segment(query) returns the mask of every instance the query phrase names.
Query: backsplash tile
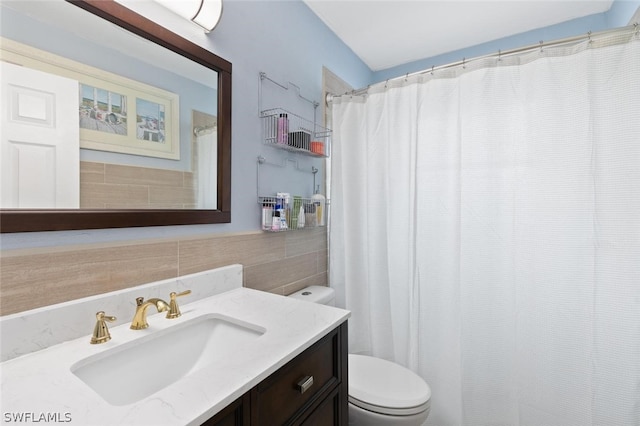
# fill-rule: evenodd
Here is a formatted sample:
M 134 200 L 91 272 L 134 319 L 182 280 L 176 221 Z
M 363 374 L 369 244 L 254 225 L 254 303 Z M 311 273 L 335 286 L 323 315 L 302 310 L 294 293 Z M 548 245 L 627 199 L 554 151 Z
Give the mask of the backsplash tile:
M 327 285 L 327 243 L 326 228 L 309 229 L 278 233 L 255 232 L 238 234 L 225 234 L 151 241 L 137 241 L 59 248 L 44 248 L 1 252 L 0 263 L 0 315 L 6 315 L 67 301 L 131 287 L 152 281 L 166 279 L 199 272 L 232 264 L 243 264 L 245 271 L 244 286 L 251 288 L 287 295 L 307 285 Z
M 105 182 L 116 184 L 129 184 L 134 183 L 142 185 L 161 187 L 179 187 L 183 186 L 183 172 L 160 169 L 112 164 L 105 164 Z
M 317 253 L 308 253 L 298 256 L 288 257 L 278 261 L 252 266 L 245 267 L 244 276 L 244 286 L 261 290 L 268 291 L 308 277 L 317 273 Z
M 184 240 L 180 242 L 179 260 L 181 273 L 185 274 L 234 263 L 243 264 L 245 267 L 279 260 L 285 258 L 285 237 L 279 233 L 259 233 L 243 234 L 227 236 L 213 236 L 209 238 L 201 238 L 193 240 Z
M 192 208 L 195 204 L 195 194 L 196 190 L 193 173 L 187 172 L 85 161 L 80 162 L 80 208 L 126 208 L 147 209 L 160 208 L 179 209 Z
M 326 238 L 322 237 L 326 235 L 326 228 L 323 227 L 305 229 L 303 232 L 299 231 L 285 233 L 286 243 L 286 257 L 307 253 L 316 252 L 327 249 Z
M 178 263 L 175 254 L 177 250 L 177 242 L 163 242 L 142 244 L 99 247 L 86 247 L 67 250 L 55 249 L 49 252 L 41 249 L 32 254 L 28 252 L 17 254 L 3 252 L 0 267 L 0 313 L 4 315 L 84 297 L 121 289 L 149 282 L 178 276 Z
M 148 187 L 141 185 L 128 185 L 96 183 L 86 183 L 82 182 L 80 185 L 80 204 L 82 208 L 104 208 L 115 205 L 126 206 L 129 208 L 149 208 L 149 202 Z

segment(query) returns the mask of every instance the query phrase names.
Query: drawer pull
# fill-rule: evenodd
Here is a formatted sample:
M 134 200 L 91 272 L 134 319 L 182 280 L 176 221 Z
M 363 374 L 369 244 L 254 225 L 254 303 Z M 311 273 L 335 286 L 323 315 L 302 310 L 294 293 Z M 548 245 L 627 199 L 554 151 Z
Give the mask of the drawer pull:
M 314 380 L 313 376 L 307 376 L 303 378 L 296 384 L 296 389 L 300 391 L 301 395 L 305 392 L 313 385 L 314 381 Z

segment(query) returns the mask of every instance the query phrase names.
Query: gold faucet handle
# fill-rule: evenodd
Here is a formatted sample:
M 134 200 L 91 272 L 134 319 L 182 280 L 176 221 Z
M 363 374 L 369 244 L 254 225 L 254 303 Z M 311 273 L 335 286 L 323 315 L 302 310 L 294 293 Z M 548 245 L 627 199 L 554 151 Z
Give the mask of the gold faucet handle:
M 169 310 L 166 316 L 167 319 L 174 319 L 180 317 L 181 313 L 178 305 L 176 299 L 177 297 L 181 297 L 190 294 L 192 290 L 186 290 L 180 293 L 172 292 L 170 293 L 170 297 Z
M 96 313 L 96 323 L 92 337 L 90 341 L 91 344 L 97 344 L 104 343 L 110 340 L 111 338 L 106 322 L 114 322 L 117 318 L 113 316 L 106 316 L 104 311 L 100 311 Z

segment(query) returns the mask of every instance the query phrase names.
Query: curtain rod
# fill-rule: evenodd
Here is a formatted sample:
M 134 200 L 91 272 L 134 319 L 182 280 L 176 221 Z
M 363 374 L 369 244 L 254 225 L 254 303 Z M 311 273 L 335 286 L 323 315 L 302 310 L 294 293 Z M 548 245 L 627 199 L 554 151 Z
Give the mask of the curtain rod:
M 537 44 L 497 52 L 475 57 L 470 59 L 463 58 L 462 60 L 446 64 L 425 69 L 404 75 L 388 79 L 384 81 L 372 84 L 360 89 L 356 89 L 345 93 L 342 95 L 361 95 L 366 93 L 372 87 L 388 83 L 394 81 L 445 69 L 452 68 L 478 61 L 490 58 L 500 58 L 533 51 L 547 47 L 553 47 L 568 44 L 572 44 L 587 40 L 591 41 L 595 38 L 618 33 L 633 32 L 637 35 L 640 34 L 640 27 L 639 23 L 635 23 L 626 26 L 613 29 L 605 30 L 593 33 L 590 31 L 586 34 L 545 42 L 541 41 Z M 331 102 L 334 96 L 343 96 L 339 95 L 327 94 L 327 102 Z

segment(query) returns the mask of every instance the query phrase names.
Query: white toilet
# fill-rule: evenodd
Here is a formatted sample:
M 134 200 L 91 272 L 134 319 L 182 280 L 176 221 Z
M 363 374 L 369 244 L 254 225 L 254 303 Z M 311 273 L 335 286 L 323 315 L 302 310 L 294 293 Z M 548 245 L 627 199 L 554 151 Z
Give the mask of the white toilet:
M 389 361 L 369 356 L 349 354 L 349 425 L 360 426 L 383 426 L 387 425 L 416 426 L 422 425 L 427 419 L 430 409 L 431 389 L 424 380 L 411 371 L 399 365 Z M 297 299 L 334 306 L 335 293 L 332 288 L 320 286 L 310 286 L 290 295 Z

